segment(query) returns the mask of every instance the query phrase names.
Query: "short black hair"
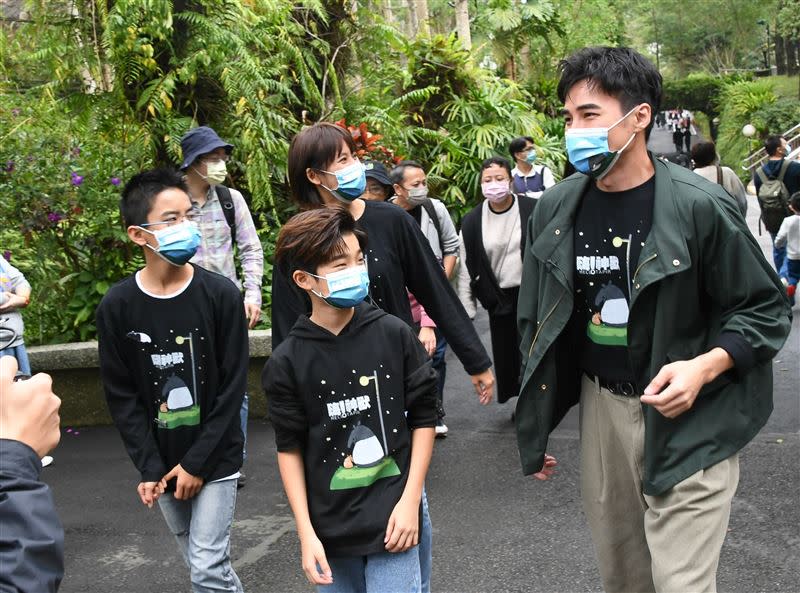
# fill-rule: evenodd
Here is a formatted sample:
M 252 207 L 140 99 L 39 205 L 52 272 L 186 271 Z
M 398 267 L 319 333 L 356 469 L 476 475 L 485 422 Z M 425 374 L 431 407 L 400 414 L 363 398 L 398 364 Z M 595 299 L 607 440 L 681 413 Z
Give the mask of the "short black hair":
M 512 169 L 510 163 L 506 158 L 498 156 L 494 156 L 486 159 L 482 162 L 480 170 L 480 175 L 488 168 L 494 165 L 498 165 L 504 168 L 508 173 L 510 179 Z
M 155 197 L 163 191 L 170 189 L 178 189 L 188 193 L 188 189 L 181 173 L 171 168 L 157 168 L 138 173 L 129 180 L 122 191 L 119 207 L 125 227 L 141 225 L 147 222 L 147 218 L 152 208 Z
M 644 133 L 648 139 L 654 123 L 654 116 L 659 111 L 662 97 L 662 76 L 651 62 L 631 48 L 619 47 L 596 46 L 581 49 L 559 63 L 560 77 L 557 89 L 559 99 L 564 103 L 571 87 L 585 80 L 590 88 L 597 88 L 606 94 L 619 100 L 624 113 L 636 106 L 642 103 L 649 103 L 653 116 Z
M 533 138 L 529 136 L 525 136 L 523 137 L 517 137 L 512 140 L 509 145 L 509 152 L 512 158 L 515 158 L 516 153 L 521 152 L 525 147 L 526 143 L 536 144 Z
M 421 164 L 413 160 L 404 160 L 396 164 L 390 172 L 389 174 L 392 184 L 401 185 L 404 180 L 406 170 L 410 168 L 421 169 L 424 173 L 425 169 Z
M 308 210 L 295 215 L 284 224 L 278 236 L 275 249 L 275 261 L 290 279 L 296 269 L 316 274 L 320 266 L 332 261 L 343 254 L 346 246 L 344 236 L 348 234 L 355 234 L 363 253 L 366 249 L 367 241 L 366 233 L 358 228 L 357 224 L 348 210 L 340 206 Z
M 316 185 L 309 180 L 306 173 L 307 169 L 319 170 L 326 170 L 341 152 L 343 145 L 347 146 L 356 158 L 356 146 L 350 132 L 338 125 L 326 122 L 319 122 L 303 130 L 295 136 L 290 145 L 288 153 L 288 177 L 292 198 L 303 209 L 322 207 L 324 204 Z
M 768 156 L 774 156 L 783 143 L 783 136 L 779 135 L 771 135 L 766 138 L 764 142 L 764 147 L 766 152 Z
M 714 142 L 710 141 L 703 141 L 693 145 L 691 149 L 691 157 L 695 164 L 695 167 L 702 168 L 713 164 L 716 160 L 716 148 Z
M 790 204 L 793 209 L 796 213 L 800 214 L 800 192 L 796 192 L 790 196 Z

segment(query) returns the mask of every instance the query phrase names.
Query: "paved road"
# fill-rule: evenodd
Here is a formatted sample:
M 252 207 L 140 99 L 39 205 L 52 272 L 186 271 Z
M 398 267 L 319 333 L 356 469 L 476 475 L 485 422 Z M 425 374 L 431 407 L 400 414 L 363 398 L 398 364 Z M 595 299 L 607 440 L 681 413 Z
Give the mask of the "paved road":
M 657 154 L 667 156 L 676 155 L 675 146 L 672 140 L 672 132 L 667 128 L 659 128 L 654 125 L 648 143 L 648 149 Z M 705 140 L 702 135 L 699 133 L 691 137 L 691 143 L 692 147 L 696 143 Z
M 577 418 L 574 409 L 553 435 L 551 451 L 560 461 L 558 478 L 543 484 L 521 475 L 508 405 L 479 406 L 463 371 L 450 356 L 446 399 L 451 436 L 438 442 L 428 481 L 435 540 L 433 589 L 438 593 L 529 592 L 588 592 L 602 590 L 579 500 Z M 144 591 L 188 591 L 188 575 L 158 511 L 144 508 L 134 493 L 138 478 L 113 428 L 94 428 L 65 432 L 53 466 L 44 470 L 44 478 L 51 484 L 66 531 L 66 573 L 62 593 L 128 593 Z M 798 320 L 796 316 L 792 336 L 775 363 L 775 412 L 762 433 L 742 452 L 740 482 L 719 572 L 719 590 L 730 593 L 800 591 L 800 399 L 798 395 Z M 298 542 L 277 473 L 272 430 L 264 421 L 250 422 L 248 486 L 240 492 L 232 541 L 234 562 L 248 592 L 287 593 L 311 591 L 300 571 Z M 480 315 L 476 325 L 483 336 L 489 335 L 486 317 Z M 754 197 L 749 218 L 753 229 L 756 218 Z

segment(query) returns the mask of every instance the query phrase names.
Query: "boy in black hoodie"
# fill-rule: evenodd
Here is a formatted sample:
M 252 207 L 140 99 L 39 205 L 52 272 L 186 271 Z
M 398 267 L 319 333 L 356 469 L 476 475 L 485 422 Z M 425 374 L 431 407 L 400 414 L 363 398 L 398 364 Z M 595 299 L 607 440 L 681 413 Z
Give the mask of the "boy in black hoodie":
M 421 588 L 418 549 L 422 489 L 432 453 L 436 415 L 437 376 L 420 342 L 404 322 L 363 301 L 370 285 L 363 254 L 366 238 L 346 209 L 328 208 L 305 212 L 292 218 L 281 230 L 274 255 L 282 268 L 291 271 L 291 282 L 308 294 L 312 303 L 311 317 L 301 316 L 265 365 L 262 380 L 275 430 L 280 474 L 295 517 L 302 550 L 302 564 L 308 580 L 326 592 L 375 592 L 418 593 Z
M 249 352 L 243 303 L 237 287 L 227 278 L 187 263 L 198 247 L 200 235 L 194 220 L 196 214 L 179 173 L 164 169 L 148 171 L 134 176 L 123 189 L 120 208 L 129 239 L 144 250 L 145 268 L 114 285 L 102 299 L 96 313 L 101 373 L 109 409 L 130 456 L 142 476 L 137 491 L 142 502 L 150 508 L 156 500 L 190 570 L 193 592 L 244 590 L 231 564 L 229 546 L 243 443 L 239 414 L 246 385 Z

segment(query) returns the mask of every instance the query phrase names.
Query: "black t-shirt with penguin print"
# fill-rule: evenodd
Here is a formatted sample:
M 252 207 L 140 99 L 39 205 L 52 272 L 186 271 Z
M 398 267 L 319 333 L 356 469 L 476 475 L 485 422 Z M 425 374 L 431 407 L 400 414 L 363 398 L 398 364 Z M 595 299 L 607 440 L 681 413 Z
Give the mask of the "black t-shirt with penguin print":
M 634 381 L 634 376 L 627 350 L 627 329 L 631 290 L 640 253 L 652 225 L 655 177 L 651 177 L 648 181 L 634 188 L 619 192 L 603 192 L 593 182 L 586 193 L 576 215 L 574 240 L 576 293 L 575 298 L 575 313 L 582 338 L 581 367 L 585 372 L 612 381 Z

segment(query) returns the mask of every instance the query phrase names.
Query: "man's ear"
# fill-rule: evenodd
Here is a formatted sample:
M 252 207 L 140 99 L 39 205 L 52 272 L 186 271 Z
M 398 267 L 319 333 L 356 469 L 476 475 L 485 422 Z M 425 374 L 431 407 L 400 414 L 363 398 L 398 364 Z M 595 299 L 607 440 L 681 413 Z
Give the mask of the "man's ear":
M 635 113 L 636 123 L 636 127 L 642 130 L 646 129 L 652 120 L 652 108 L 649 103 L 644 103 L 640 105 Z
M 137 226 L 131 226 L 127 227 L 126 231 L 129 238 L 132 242 L 140 246 L 144 246 L 147 242 L 146 235 L 147 234 L 144 230 Z
M 404 189 L 401 185 L 397 184 L 393 184 L 392 186 L 394 191 L 394 194 L 397 195 L 402 195 L 397 191 L 400 190 L 404 190 Z
M 313 277 L 308 272 L 297 269 L 292 274 L 292 279 L 298 287 L 306 291 L 311 291 L 314 287 Z

